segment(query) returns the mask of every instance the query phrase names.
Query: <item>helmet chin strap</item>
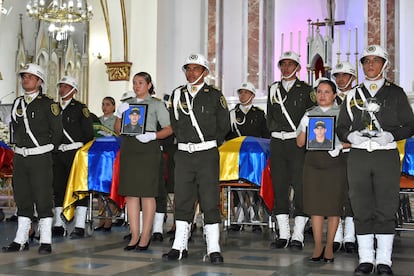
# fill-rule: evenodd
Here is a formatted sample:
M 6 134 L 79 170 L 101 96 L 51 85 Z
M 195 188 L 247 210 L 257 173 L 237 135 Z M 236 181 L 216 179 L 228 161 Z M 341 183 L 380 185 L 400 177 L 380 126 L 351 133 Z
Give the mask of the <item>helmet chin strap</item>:
M 75 89 L 76 88 L 72 88 L 69 92 L 59 98 L 63 99 L 62 100 L 69 96 Z
M 190 86 L 196 84 L 203 76 L 205 70 L 206 70 L 205 67 L 202 73 L 194 82 L 188 83 Z
M 282 75 L 282 79 L 290 79 L 293 75 L 297 74 L 296 73 L 299 65 L 298 64 L 295 68 L 295 70 L 288 76 L 286 76 Z
M 366 79 L 370 81 L 374 81 L 378 79 L 377 78 L 381 76 L 382 75 L 383 75 L 385 69 L 388 63 L 388 61 L 386 61 L 383 66 L 379 74 L 373 78 L 372 78 L 365 76 L 365 80 Z
M 239 103 L 244 106 L 245 105 L 250 104 L 248 103 L 252 100 L 253 96 L 252 94 L 246 101 L 242 102 Z
M 347 88 L 351 83 L 353 81 L 352 78 L 353 77 L 351 77 L 346 84 L 346 85 L 342 87 L 338 86 L 338 89 L 342 91 L 343 90 Z

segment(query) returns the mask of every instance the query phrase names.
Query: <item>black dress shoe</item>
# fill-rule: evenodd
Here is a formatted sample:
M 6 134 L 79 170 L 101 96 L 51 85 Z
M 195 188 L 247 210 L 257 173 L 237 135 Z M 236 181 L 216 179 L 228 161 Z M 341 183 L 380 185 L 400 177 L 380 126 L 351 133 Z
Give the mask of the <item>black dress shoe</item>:
M 162 233 L 155 232 L 157 233 L 153 233 L 152 237 L 152 241 L 161 242 L 163 241 L 163 237 Z
M 214 253 L 210 253 L 209 256 L 210 262 L 213 264 L 222 264 L 224 261 L 223 257 L 220 252 L 212 252 Z
M 11 217 L 7 218 L 6 217 L 6 222 L 17 222 L 18 218 L 16 215 L 12 215 Z
M 393 275 L 393 272 L 390 266 L 383 264 L 378 264 L 376 269 L 377 273 L 377 275 Z
M 260 225 L 253 225 L 252 228 L 252 232 L 255 233 L 261 233 L 262 231 L 262 229 Z
M 73 239 L 81 239 L 85 237 L 85 230 L 83 228 L 75 227 L 75 228 L 70 235 L 70 238 Z
M 303 243 L 297 240 L 292 240 L 290 243 L 290 248 L 294 250 L 299 250 L 299 251 L 303 249 Z
M 52 251 L 51 244 L 47 244 L 41 243 L 38 249 L 38 253 L 41 254 L 51 254 Z
M 65 233 L 65 229 L 61 226 L 54 226 L 52 229 L 52 237 L 63 237 Z
M 351 242 L 345 242 L 344 246 L 346 254 L 347 253 L 351 253 L 349 254 L 355 253 L 357 252 L 357 248 L 355 243 Z
M 374 269 L 374 265 L 371 263 L 360 263 L 356 269 L 354 271 L 354 275 L 364 275 L 373 273 Z
M 138 242 L 136 244 L 132 245 L 127 245 L 125 248 L 124 246 L 124 251 L 128 251 L 135 250 L 137 247 L 139 243 L 139 239 Z
M 326 258 L 324 257 L 323 259 L 325 263 L 333 263 L 334 262 L 334 258 Z
M 107 232 L 111 232 L 111 226 L 109 227 L 104 227 L 103 225 L 101 226 L 96 227 L 95 226 L 94 231 Z
M 166 232 L 168 236 L 169 235 L 175 235 L 175 228 L 173 229 L 172 227 L 170 230 Z
M 145 246 L 140 246 L 139 243 L 139 241 L 136 247 L 136 250 L 139 251 L 144 251 L 148 250 L 149 247 L 151 242 L 151 238 L 148 242 L 149 243 Z
M 188 257 L 188 252 L 187 250 L 183 250 L 181 253 L 180 251 L 175 249 L 171 249 L 169 252 L 162 255 L 162 259 L 166 261 L 174 261 L 183 259 Z
M 232 231 L 236 232 L 241 231 L 242 228 L 241 225 L 233 224 L 230 226 L 230 231 Z
M 339 242 L 334 242 L 333 245 L 333 253 L 334 253 L 338 252 L 341 248 L 341 243 Z
M 271 248 L 278 249 L 283 248 L 287 248 L 289 244 L 289 240 L 285 239 L 277 239 L 276 241 L 271 243 L 270 246 Z
M 23 244 L 20 244 L 13 241 L 12 243 L 7 246 L 2 247 L 2 252 L 12 252 L 25 251 L 29 250 L 29 244 L 27 242 Z
M 313 263 L 320 262 L 323 258 L 325 249 L 324 247 L 321 253 L 318 257 L 312 257 L 308 259 L 308 261 Z

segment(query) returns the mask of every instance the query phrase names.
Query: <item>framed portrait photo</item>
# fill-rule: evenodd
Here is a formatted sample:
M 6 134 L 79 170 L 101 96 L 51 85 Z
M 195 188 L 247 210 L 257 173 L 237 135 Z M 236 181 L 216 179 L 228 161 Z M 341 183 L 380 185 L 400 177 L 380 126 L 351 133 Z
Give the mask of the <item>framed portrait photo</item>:
M 334 149 L 334 141 L 335 137 L 334 133 L 335 129 L 335 116 L 309 116 L 309 123 L 307 131 L 306 140 L 306 150 L 323 150 L 328 151 Z
M 130 104 L 129 109 L 124 112 L 122 116 L 121 125 L 121 134 L 134 136 L 136 135 L 145 133 L 145 129 L 147 116 L 147 112 L 148 106 L 145 104 Z

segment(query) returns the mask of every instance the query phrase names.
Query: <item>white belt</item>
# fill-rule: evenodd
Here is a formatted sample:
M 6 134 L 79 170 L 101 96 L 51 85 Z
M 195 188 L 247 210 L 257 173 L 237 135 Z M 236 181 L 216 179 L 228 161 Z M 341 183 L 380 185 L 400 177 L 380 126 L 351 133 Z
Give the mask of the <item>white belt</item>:
M 178 150 L 182 151 L 186 151 L 190 153 L 207 150 L 212 148 L 217 147 L 217 143 L 215 140 L 211 140 L 213 141 L 209 141 L 200 143 L 178 143 Z
M 283 132 L 272 132 L 271 135 L 274 138 L 280 139 L 282 140 L 293 139 L 297 137 L 297 136 L 296 132 L 287 132 L 281 131 Z
M 376 142 L 375 142 L 370 139 L 371 140 L 369 140 L 357 145 L 356 144 L 352 144 L 352 148 L 354 148 L 366 150 L 369 152 L 371 152 L 377 150 L 385 150 L 396 149 L 397 147 L 397 143 L 395 142 L 388 143 L 387 145 L 383 146 L 382 146 Z
M 62 151 L 63 152 L 71 150 L 78 149 L 83 146 L 83 143 L 81 142 L 73 142 L 75 143 L 67 144 L 63 144 L 59 145 L 58 150 Z
M 37 155 L 52 151 L 54 147 L 54 145 L 52 144 L 46 144 L 46 145 L 30 148 L 24 148 L 26 147 L 21 148 L 19 147 L 15 147 L 14 151 L 15 153 L 23 156 L 24 157 L 31 155 Z

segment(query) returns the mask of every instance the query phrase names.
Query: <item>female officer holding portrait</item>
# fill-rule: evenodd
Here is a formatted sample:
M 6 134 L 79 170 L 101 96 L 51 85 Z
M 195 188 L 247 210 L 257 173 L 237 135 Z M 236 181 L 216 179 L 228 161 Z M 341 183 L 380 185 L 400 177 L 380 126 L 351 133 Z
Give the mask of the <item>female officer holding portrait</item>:
M 164 103 L 160 100 L 151 96 L 154 90 L 150 74 L 144 72 L 136 73 L 133 79 L 133 87 L 136 97 L 130 99 L 120 105 L 116 115 L 118 118 L 115 124 L 115 131 L 119 134 L 121 127 L 121 119 L 124 112 L 129 109 L 129 104 L 146 104 L 148 107 L 144 134 L 132 135 L 123 135 L 120 153 L 120 176 L 118 193 L 126 197 L 126 201 L 128 208 L 128 220 L 130 224 L 131 238 L 130 243 L 123 249 L 127 251 L 134 250 L 144 251 L 148 249 L 151 237 L 151 230 L 156 207 L 155 199 L 158 195 L 159 172 L 161 154 L 158 139 L 164 139 L 172 134 L 172 130 L 168 112 Z M 139 237 L 140 221 L 140 212 L 141 208 L 143 213 L 143 220 L 142 235 Z M 157 132 L 157 122 L 162 128 Z

